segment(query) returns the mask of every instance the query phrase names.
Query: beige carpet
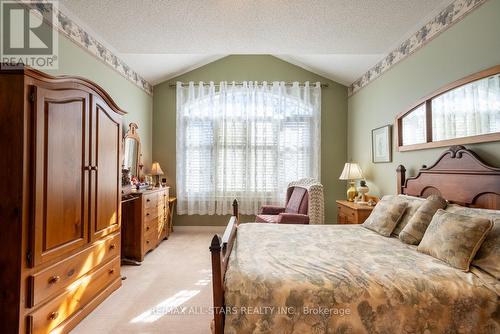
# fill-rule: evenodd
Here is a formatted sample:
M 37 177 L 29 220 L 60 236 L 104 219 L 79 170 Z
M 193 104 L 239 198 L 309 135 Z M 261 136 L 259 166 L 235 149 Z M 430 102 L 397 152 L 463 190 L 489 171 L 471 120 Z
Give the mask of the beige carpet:
M 107 333 L 130 333 L 147 334 L 164 333 L 187 334 L 210 334 L 209 325 L 212 318 L 207 309 L 211 306 L 212 299 L 210 254 L 208 248 L 214 233 L 222 233 L 224 228 L 216 227 L 179 227 L 172 235 L 157 248 L 147 255 L 141 266 L 122 266 L 122 275 L 127 277 L 122 286 L 100 305 L 73 330 L 72 334 Z

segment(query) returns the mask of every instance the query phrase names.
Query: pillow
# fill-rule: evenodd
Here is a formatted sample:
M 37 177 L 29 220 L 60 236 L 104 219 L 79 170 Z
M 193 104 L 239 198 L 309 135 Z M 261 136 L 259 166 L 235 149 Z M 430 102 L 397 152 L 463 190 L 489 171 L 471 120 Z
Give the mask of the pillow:
M 420 243 L 417 248 L 417 251 L 430 255 L 447 263 L 456 268 L 466 271 L 468 271 L 471 262 L 484 240 L 489 231 L 493 228 L 491 220 L 485 218 L 464 216 L 449 212 L 439 209 L 432 219 Z
M 368 218 L 362 225 L 366 228 L 374 231 L 384 236 L 389 237 L 406 209 L 407 205 L 405 201 L 393 196 L 384 196 L 377 204 Z
M 426 198 L 417 197 L 406 195 L 398 195 L 397 197 L 407 202 L 407 207 L 402 217 L 401 217 L 392 233 L 392 235 L 397 237 L 418 209 L 424 202 Z
M 409 220 L 407 224 L 399 234 L 399 239 L 407 244 L 418 245 L 422 239 L 425 232 L 434 215 L 438 209 L 443 209 L 446 207 L 447 203 L 445 199 L 438 195 L 430 195 L 425 201 L 418 209 L 415 213 Z
M 472 265 L 480 269 L 499 280 L 500 280 L 500 210 L 494 210 L 471 208 L 461 206 L 453 204 L 447 207 L 446 211 L 452 212 L 463 215 L 474 217 L 480 217 L 487 218 L 493 221 L 493 227 L 486 237 L 485 241 L 483 242 L 471 264 Z
M 471 264 L 474 266 L 479 268 L 484 271 L 493 276 L 498 280 L 500 280 L 500 219 L 493 220 L 493 227 L 486 237 L 486 238 L 481 246 Z

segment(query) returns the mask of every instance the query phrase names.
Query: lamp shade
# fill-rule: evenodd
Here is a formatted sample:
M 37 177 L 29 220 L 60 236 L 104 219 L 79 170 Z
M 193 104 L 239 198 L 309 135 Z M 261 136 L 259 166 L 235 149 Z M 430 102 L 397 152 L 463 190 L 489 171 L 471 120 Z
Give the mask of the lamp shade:
M 351 180 L 362 179 L 364 178 L 361 169 L 357 163 L 346 163 L 342 172 L 339 178 L 341 180 Z
M 151 171 L 151 175 L 163 175 L 164 173 L 161 168 L 159 163 L 158 162 L 154 162 L 152 165 Z

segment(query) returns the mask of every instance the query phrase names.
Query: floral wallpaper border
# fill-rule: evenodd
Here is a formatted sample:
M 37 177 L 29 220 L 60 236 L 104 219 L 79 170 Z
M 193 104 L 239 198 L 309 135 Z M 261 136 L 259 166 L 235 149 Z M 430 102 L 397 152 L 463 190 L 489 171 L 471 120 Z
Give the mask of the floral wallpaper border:
M 53 28 L 56 28 L 68 38 L 97 58 L 112 68 L 148 94 L 152 95 L 153 91 L 153 86 L 133 70 L 122 60 L 95 38 L 58 9 L 56 5 L 56 21 L 52 22 Z M 37 9 L 44 15 L 50 14 L 44 4 L 39 2 L 21 2 L 25 7 Z
M 434 18 L 396 48 L 348 87 L 348 96 L 351 96 L 370 83 L 399 62 L 419 49 L 450 27 L 462 19 L 473 10 L 489 0 L 457 0 L 444 9 Z M 78 45 L 108 65 L 147 93 L 152 95 L 153 89 L 152 85 L 133 70 L 123 61 L 90 34 L 72 20 L 66 15 L 57 9 L 57 20 L 52 25 Z M 33 7 L 41 11 L 45 15 L 47 11 L 42 3 L 38 3 L 22 2 L 26 7 Z
M 457 0 L 449 5 L 430 21 L 426 24 L 410 37 L 399 45 L 400 46 L 391 52 L 374 66 L 348 87 L 348 96 L 351 96 L 377 78 L 382 74 L 387 71 L 393 66 L 422 47 L 454 24 L 458 22 L 473 10 L 489 0 Z

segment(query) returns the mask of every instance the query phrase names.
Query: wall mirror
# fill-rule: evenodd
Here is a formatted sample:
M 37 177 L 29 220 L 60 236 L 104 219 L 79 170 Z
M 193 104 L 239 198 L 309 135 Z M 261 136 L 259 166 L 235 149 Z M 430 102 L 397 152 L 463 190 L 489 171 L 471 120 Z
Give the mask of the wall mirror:
M 436 147 L 476 143 L 500 140 L 500 65 L 494 67 L 469 76 L 448 85 L 442 88 L 420 101 L 411 108 L 397 116 L 395 123 L 397 130 L 397 145 L 399 151 L 405 151 Z
M 123 164 L 122 168 L 129 171 L 129 175 L 132 177 L 134 176 L 139 178 L 141 172 L 142 166 L 142 162 L 141 143 L 140 138 L 137 132 L 138 126 L 136 123 L 130 123 L 129 128 L 127 132 L 124 137 Z

